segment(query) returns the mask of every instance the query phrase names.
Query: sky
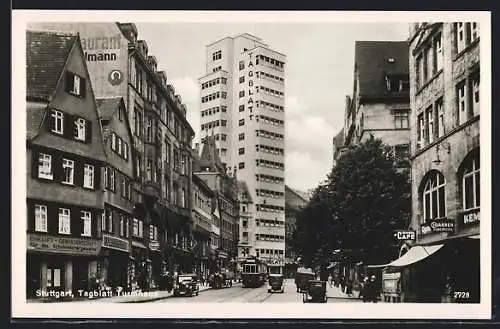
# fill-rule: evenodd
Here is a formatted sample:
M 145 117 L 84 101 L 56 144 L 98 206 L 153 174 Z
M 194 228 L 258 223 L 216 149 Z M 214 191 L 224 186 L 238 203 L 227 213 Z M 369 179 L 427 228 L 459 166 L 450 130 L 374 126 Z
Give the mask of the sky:
M 408 24 L 402 23 L 311 23 L 300 22 L 296 23 L 261 23 L 257 24 L 241 23 L 136 23 L 139 38 L 147 41 L 150 55 L 154 55 L 158 61 L 158 69 L 166 71 L 168 83 L 173 85 L 187 107 L 189 121 L 196 133 L 195 142 L 199 142 L 200 120 L 199 87 L 197 79 L 205 74 L 205 46 L 222 38 L 246 32 L 261 38 L 270 48 L 286 55 L 285 76 L 285 183 L 292 188 L 306 191 L 314 188 L 323 181 L 331 170 L 333 160 L 332 139 L 342 129 L 344 115 L 345 97 L 352 94 L 355 41 L 391 41 L 406 40 L 408 36 Z

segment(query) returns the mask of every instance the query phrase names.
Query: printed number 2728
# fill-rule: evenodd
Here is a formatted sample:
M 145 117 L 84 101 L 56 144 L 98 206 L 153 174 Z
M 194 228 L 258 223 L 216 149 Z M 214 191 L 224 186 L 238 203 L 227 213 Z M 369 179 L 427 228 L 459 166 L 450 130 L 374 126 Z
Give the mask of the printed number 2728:
M 470 297 L 470 293 L 467 291 L 468 292 L 456 291 L 454 293 L 454 298 L 463 299 L 471 298 Z

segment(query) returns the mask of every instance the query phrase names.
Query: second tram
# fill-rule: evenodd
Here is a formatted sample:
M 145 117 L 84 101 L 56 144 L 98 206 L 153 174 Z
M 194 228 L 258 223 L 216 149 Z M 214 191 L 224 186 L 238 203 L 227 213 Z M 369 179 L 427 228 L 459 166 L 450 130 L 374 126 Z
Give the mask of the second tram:
M 242 264 L 242 271 L 241 275 L 242 279 L 242 284 L 244 288 L 249 287 L 259 287 L 263 285 L 266 279 L 267 271 L 267 265 L 255 257 L 250 257 L 246 258 Z

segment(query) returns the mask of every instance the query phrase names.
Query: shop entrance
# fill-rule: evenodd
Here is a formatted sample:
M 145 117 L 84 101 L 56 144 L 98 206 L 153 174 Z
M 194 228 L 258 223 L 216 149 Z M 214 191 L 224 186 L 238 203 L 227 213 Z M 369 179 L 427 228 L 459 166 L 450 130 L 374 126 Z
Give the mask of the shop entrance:
M 65 287 L 65 265 L 61 262 L 52 262 L 47 264 L 46 272 L 47 284 L 47 290 L 49 291 L 53 290 L 54 291 L 63 291 Z

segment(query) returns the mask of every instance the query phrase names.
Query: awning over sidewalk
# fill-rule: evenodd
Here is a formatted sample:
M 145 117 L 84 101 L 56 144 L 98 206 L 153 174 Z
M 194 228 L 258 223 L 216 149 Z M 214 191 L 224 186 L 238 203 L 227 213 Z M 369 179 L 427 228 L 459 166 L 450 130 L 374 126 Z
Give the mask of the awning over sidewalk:
M 371 268 L 396 267 L 404 267 L 418 262 L 428 257 L 436 252 L 442 248 L 445 244 L 438 244 L 440 245 L 422 246 L 414 246 L 407 252 L 402 256 L 391 263 L 379 265 L 369 265 L 366 267 Z

